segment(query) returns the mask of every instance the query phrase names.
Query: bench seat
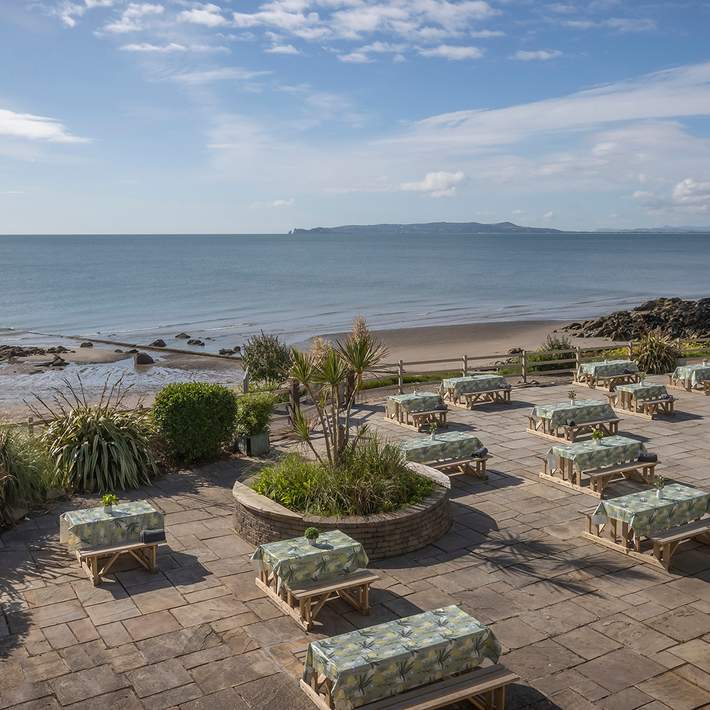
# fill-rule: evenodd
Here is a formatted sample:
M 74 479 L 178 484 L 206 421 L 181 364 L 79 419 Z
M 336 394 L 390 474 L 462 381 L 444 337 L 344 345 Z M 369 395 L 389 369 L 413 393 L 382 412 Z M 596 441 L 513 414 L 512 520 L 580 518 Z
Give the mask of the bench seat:
M 708 542 L 710 542 L 710 518 L 704 518 L 688 524 L 672 528 L 668 530 L 652 534 L 649 538 L 653 544 L 654 548 L 654 555 L 667 571 L 669 570 L 671 559 L 679 544 L 684 541 L 701 537 L 708 536 Z
M 157 564 L 157 542 L 147 543 L 139 542 L 108 548 L 76 550 L 76 558 L 91 580 L 94 586 L 98 586 L 102 582 L 102 577 L 108 574 L 118 559 L 124 555 L 130 555 L 146 569 L 152 573 L 156 572 Z M 105 564 L 101 564 L 101 560 L 109 559 Z
M 480 668 L 413 689 L 401 694 L 363 705 L 359 710 L 435 710 L 454 703 L 468 700 L 477 710 L 505 710 L 507 686 L 518 681 L 520 677 L 499 664 Z M 330 706 L 322 695 L 318 693 L 302 679 L 299 684 L 304 693 L 322 710 L 330 710 Z

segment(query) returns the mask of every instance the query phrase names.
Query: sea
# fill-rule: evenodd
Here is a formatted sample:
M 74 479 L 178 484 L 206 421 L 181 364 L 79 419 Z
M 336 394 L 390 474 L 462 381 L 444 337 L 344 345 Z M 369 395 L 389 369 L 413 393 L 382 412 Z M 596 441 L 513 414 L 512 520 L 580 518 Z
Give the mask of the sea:
M 211 338 L 211 348 L 239 345 L 259 330 L 276 333 L 288 342 L 300 342 L 315 334 L 346 331 L 355 314 L 363 314 L 374 329 L 494 321 L 588 318 L 660 296 L 700 297 L 709 296 L 710 234 L 666 233 L 536 233 L 516 234 L 354 236 L 321 234 L 282 235 L 0 236 L 0 342 L 73 335 L 144 343 L 184 331 L 196 338 Z

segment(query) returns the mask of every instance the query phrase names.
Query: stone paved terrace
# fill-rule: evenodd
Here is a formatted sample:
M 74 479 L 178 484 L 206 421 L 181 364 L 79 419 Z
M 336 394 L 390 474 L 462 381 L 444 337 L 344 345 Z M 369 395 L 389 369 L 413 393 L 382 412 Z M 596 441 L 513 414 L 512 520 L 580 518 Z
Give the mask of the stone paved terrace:
M 591 507 L 595 499 L 538 481 L 539 459 L 550 443 L 526 433 L 525 413 L 532 404 L 565 400 L 569 385 L 515 389 L 511 406 L 487 405 L 473 412 L 451 410 L 452 425 L 472 427 L 494 455 L 489 482 L 454 479 L 454 528 L 434 546 L 375 565 L 383 577 L 373 591 L 374 614 L 362 618 L 338 602 L 324 609 L 322 633 L 326 636 L 455 602 L 494 629 L 506 652 L 502 661 L 524 679 L 511 691 L 509 708 L 682 710 L 710 706 L 710 548 L 697 547 L 676 555 L 672 575 L 578 537 L 583 525 L 578 510 Z M 257 590 L 248 557 L 252 549 L 230 530 L 231 486 L 236 477 L 247 475 L 248 462 L 229 461 L 198 471 L 169 475 L 134 497 L 150 497 L 166 514 L 168 544 L 161 548 L 158 575 L 127 569 L 95 589 L 58 542 L 57 509 L 3 534 L 0 545 L 1 618 L 0 708 L 145 708 L 310 710 L 312 706 L 296 687 L 309 637 Z M 649 441 L 649 449 L 659 453 L 666 477 L 710 488 L 710 396 L 680 393 L 679 414 L 671 423 L 626 416 L 620 431 Z M 383 422 L 381 401 L 362 406 L 362 417 L 394 437 L 411 436 L 411 431 Z

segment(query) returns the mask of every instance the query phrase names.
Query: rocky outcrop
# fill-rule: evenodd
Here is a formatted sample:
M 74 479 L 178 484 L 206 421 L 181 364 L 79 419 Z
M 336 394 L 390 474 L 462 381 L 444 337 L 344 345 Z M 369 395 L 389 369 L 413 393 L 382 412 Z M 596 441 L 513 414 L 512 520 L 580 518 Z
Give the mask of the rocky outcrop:
M 79 347 L 82 348 L 93 348 L 93 342 L 89 341 L 83 341 L 85 342 L 81 342 Z
M 189 339 L 187 342 L 188 345 L 199 346 L 204 346 L 205 344 L 202 340 L 198 339 Z
M 149 365 L 154 363 L 154 359 L 148 354 L 144 352 L 136 352 L 134 355 L 134 365 Z
M 161 339 L 157 339 L 150 343 L 151 348 L 152 347 L 165 347 L 166 345 L 165 341 Z
M 192 337 L 188 334 L 184 332 L 181 332 L 176 335 L 175 334 L 175 339 L 182 339 L 187 340 L 191 338 Z
M 563 329 L 579 337 L 602 337 L 614 340 L 637 340 L 650 332 L 659 332 L 674 338 L 710 337 L 710 297 L 695 301 L 676 298 L 660 298 L 646 302 L 631 310 L 615 312 L 599 318 L 570 324 Z

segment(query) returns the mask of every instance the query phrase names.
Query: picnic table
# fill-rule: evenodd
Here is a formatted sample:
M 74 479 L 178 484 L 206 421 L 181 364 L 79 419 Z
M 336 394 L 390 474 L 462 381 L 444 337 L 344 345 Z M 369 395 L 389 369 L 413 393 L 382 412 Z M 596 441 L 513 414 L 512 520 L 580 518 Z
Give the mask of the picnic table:
M 424 436 L 407 439 L 399 444 L 407 460 L 428 465 L 441 470 L 457 470 L 461 473 L 471 473 L 482 478 L 486 478 L 486 462 L 490 456 L 479 439 L 471 433 L 458 431 L 437 432 L 432 436 Z
M 96 586 L 122 556 L 129 555 L 145 568 L 153 573 L 156 569 L 157 547 L 158 542 L 164 540 L 164 515 L 146 500 L 115 504 L 109 507 L 103 506 L 69 511 L 60 515 L 60 542 L 66 544 L 69 550 L 74 552 L 80 564 Z M 145 538 L 146 532 L 150 533 L 151 537 Z
M 619 419 L 608 402 L 597 400 L 575 400 L 566 402 L 536 406 L 528 416 L 529 423 L 528 432 L 555 440 L 562 438 L 573 442 L 580 434 L 590 433 L 597 428 L 607 435 L 617 434 Z
M 491 629 L 454 605 L 309 643 L 301 686 L 319 707 L 349 710 L 386 698 L 399 695 L 410 689 L 428 685 L 437 681 L 478 668 L 486 658 L 496 663 L 501 653 L 501 647 Z
M 578 491 L 601 497 L 607 485 L 614 480 L 632 477 L 640 480 L 645 483 L 652 483 L 657 460 L 639 460 L 640 457 L 650 459 L 643 443 L 627 437 L 615 435 L 596 441 L 587 441 L 554 445 L 547 453 L 544 459 L 544 470 L 540 474 L 541 478 L 557 484 L 573 488 Z
M 575 381 L 580 384 L 585 384 L 594 389 L 599 384 L 606 385 L 611 391 L 619 384 L 626 384 L 638 381 L 638 365 L 634 361 L 627 359 L 616 359 L 583 363 L 579 365 L 576 372 Z
M 668 545 L 693 537 L 706 535 L 710 529 L 710 521 L 701 520 L 710 509 L 710 493 L 683 484 L 675 483 L 666 485 L 658 492 L 654 489 L 645 490 L 614 498 L 602 500 L 593 512 L 587 513 L 588 527 L 585 537 L 648 561 L 654 561 L 668 568 L 673 550 Z M 653 544 L 653 555 L 642 554 L 642 544 L 648 540 Z M 672 543 L 666 542 L 669 537 Z
M 260 545 L 251 557 L 258 573 L 256 584 L 282 609 L 308 630 L 324 603 L 339 596 L 364 614 L 369 610 L 369 585 L 379 577 L 365 569 L 368 563 L 368 557 L 361 543 L 339 530 L 330 530 L 320 534 L 315 544 L 304 537 L 299 537 Z
M 443 379 L 442 383 L 443 397 L 454 405 L 469 408 L 479 402 L 510 402 L 510 395 L 511 387 L 502 376 L 491 374 L 477 374 Z
M 674 412 L 675 398 L 668 393 L 664 385 L 645 381 L 634 383 L 617 385 L 614 392 L 608 394 L 611 405 L 628 413 L 652 419 L 659 414 L 671 416 Z
M 710 394 L 710 390 L 706 383 L 710 382 L 710 363 L 705 362 L 698 364 L 680 366 L 675 369 L 674 373 L 669 376 L 670 386 L 691 391 L 696 388 L 705 390 L 706 394 Z
M 446 426 L 447 407 L 438 393 L 434 392 L 415 392 L 411 393 L 392 395 L 388 397 L 386 402 L 385 417 L 405 426 L 412 426 L 418 431 L 426 424 L 434 423 L 438 426 Z

